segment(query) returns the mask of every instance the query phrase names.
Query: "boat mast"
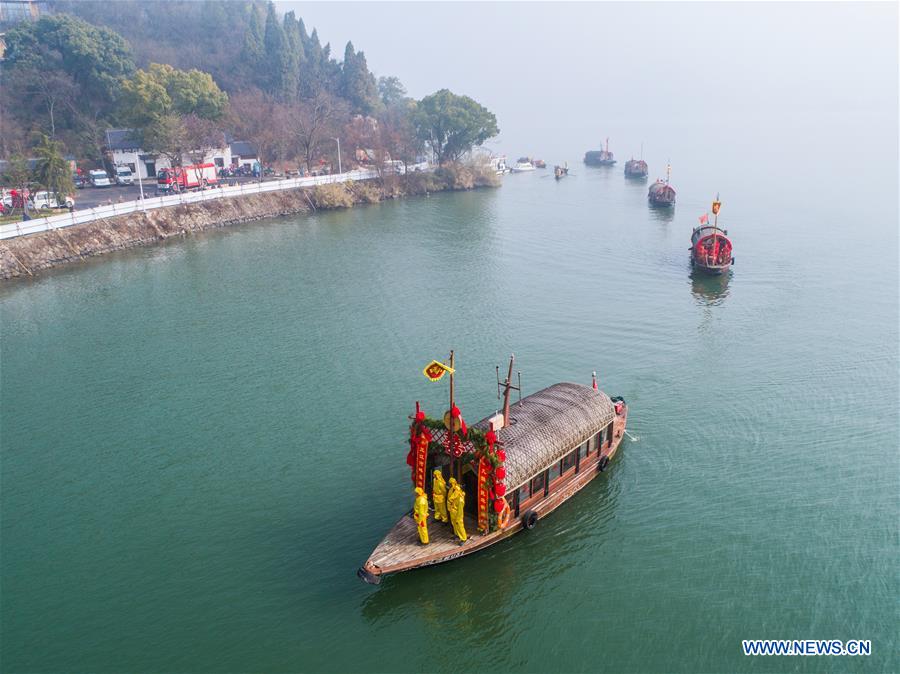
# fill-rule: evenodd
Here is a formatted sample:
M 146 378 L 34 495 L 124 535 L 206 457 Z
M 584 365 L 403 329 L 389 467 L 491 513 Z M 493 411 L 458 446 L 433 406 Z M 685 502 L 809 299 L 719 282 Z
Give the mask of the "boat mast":
M 511 354 L 510 359 L 507 377 L 505 382 L 503 412 L 503 428 L 507 427 L 509 424 L 510 396 L 512 387 L 511 386 L 511 377 L 513 369 L 514 359 L 514 354 Z

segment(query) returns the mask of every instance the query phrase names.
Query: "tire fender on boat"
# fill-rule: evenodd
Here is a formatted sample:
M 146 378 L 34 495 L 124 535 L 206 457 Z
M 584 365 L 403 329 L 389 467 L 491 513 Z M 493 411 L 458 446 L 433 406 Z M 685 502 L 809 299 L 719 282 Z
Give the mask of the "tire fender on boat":
M 609 455 L 605 455 L 600 458 L 598 465 L 600 472 L 604 472 L 609 463 Z
M 522 517 L 521 519 L 524 530 L 530 530 L 534 528 L 538 520 L 538 513 L 533 510 L 528 510 Z

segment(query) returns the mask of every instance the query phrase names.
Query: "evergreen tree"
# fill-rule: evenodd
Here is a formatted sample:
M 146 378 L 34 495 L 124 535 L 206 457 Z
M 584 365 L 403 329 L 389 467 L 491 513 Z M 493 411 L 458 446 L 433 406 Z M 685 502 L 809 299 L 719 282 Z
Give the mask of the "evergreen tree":
M 305 66 L 306 60 L 301 31 L 302 23 L 296 20 L 294 12 L 290 11 L 284 16 L 284 30 L 286 42 L 286 47 L 287 73 L 283 87 L 288 100 L 296 100 L 299 92 L 300 72 Z
M 242 60 L 251 79 L 255 84 L 259 84 L 259 76 L 264 72 L 265 50 L 263 39 L 263 31 L 258 9 L 254 5 L 250 12 L 247 28 L 245 32 L 242 50 Z
M 350 103 L 352 111 L 367 115 L 372 113 L 377 109 L 379 101 L 377 86 L 374 76 L 368 71 L 365 55 L 361 52 L 355 52 L 352 42 L 348 42 L 345 49 L 344 60 L 342 65 L 339 94 Z

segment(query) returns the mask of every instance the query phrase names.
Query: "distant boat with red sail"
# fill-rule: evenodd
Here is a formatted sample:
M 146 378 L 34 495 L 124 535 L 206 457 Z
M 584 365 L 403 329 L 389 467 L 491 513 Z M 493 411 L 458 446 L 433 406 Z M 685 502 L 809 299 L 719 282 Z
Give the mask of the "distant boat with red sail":
M 721 207 L 721 202 L 718 195 L 712 205 L 712 210 L 714 217 L 713 223 L 709 225 L 709 217 L 707 213 L 700 217 L 700 225 L 693 229 L 690 250 L 692 267 L 701 272 L 713 275 L 720 275 L 726 272 L 734 263 L 733 246 L 727 235 L 727 230 L 720 229 L 717 224 L 718 214 Z
M 648 193 L 648 200 L 651 206 L 662 207 L 670 207 L 674 206 L 676 199 L 676 191 L 670 184 L 670 165 L 667 165 L 666 181 L 659 179 L 650 186 Z

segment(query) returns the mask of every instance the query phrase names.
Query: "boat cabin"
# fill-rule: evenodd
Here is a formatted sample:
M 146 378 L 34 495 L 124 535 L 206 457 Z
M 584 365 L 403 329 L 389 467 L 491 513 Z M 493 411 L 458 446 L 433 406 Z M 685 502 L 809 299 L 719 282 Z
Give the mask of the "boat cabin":
M 566 488 L 576 476 L 590 470 L 596 471 L 600 462 L 608 463 L 608 454 L 623 428 L 615 428 L 617 404 L 604 393 L 579 384 L 559 383 L 530 395 L 510 406 L 509 424 L 500 434 L 506 455 L 506 481 L 510 486 L 507 497 L 514 517 L 520 518 L 531 509 L 544 510 L 539 506 L 544 500 Z M 476 424 L 476 428 L 486 428 L 490 418 Z M 624 411 L 624 405 L 618 402 L 620 414 Z

